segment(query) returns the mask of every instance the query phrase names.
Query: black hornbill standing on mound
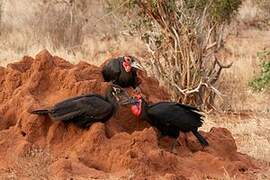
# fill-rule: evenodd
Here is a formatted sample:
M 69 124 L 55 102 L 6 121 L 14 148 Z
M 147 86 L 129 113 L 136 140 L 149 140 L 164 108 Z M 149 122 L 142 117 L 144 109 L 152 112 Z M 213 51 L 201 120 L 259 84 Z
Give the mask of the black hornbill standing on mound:
M 174 102 L 161 102 L 154 104 L 148 105 L 146 101 L 139 95 L 136 95 L 135 97 L 128 99 L 130 100 L 124 104 L 131 104 L 131 111 L 135 116 L 141 118 L 139 119 L 145 120 L 153 126 L 157 128 L 160 132 L 162 136 L 167 136 L 178 139 L 179 135 L 179 130 L 185 133 L 191 131 L 196 137 L 199 141 L 202 146 L 208 146 L 208 143 L 202 135 L 198 132 L 198 128 L 202 126 L 203 121 L 202 117 L 204 116 L 199 113 L 200 112 L 197 108 L 190 106 Z
M 135 57 L 131 56 L 122 56 L 124 57 L 120 57 L 109 60 L 103 67 L 102 72 L 103 77 L 106 82 L 110 82 L 110 81 L 114 84 L 116 84 L 124 88 L 127 87 L 131 86 L 135 89 L 139 85 L 139 81 L 137 77 L 137 69 L 143 70 L 143 68 L 140 63 Z
M 106 91 L 105 97 L 97 94 L 91 94 L 74 97 L 63 101 L 58 103 L 52 107 L 47 109 L 43 109 L 35 110 L 30 113 L 34 114 L 43 115 L 49 115 L 50 119 L 66 122 L 72 122 L 76 125 L 81 128 L 85 128 L 89 127 L 92 123 L 97 122 L 105 122 L 110 119 L 112 115 L 116 112 L 118 106 L 118 102 L 120 104 L 127 101 L 129 97 L 125 91 L 121 87 L 114 85 L 110 85 Z

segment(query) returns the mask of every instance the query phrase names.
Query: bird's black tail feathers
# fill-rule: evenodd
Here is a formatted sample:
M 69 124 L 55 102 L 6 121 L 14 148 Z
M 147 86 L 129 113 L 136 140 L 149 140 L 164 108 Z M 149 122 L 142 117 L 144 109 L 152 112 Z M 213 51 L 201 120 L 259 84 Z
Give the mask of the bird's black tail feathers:
M 192 130 L 193 133 L 197 138 L 202 146 L 208 146 L 209 144 L 203 136 L 196 130 Z
M 31 111 L 31 114 L 43 115 L 47 115 L 49 112 L 49 110 L 45 109 L 39 109 L 41 110 L 37 110 Z

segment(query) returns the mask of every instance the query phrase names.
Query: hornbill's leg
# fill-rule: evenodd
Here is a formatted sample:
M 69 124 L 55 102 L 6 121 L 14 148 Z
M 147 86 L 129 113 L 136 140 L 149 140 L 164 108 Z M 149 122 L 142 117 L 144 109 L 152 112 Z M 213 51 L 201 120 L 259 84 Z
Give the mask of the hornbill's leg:
M 181 145 L 179 142 L 178 138 L 176 138 L 173 142 L 171 146 L 171 151 L 173 154 L 177 154 L 177 151 L 176 146 L 178 145 L 182 146 Z
M 138 131 L 140 126 L 140 122 L 139 118 L 137 118 L 136 123 L 136 128 Z
M 188 145 L 188 141 L 187 134 L 185 132 L 184 135 L 186 137 L 184 137 L 186 145 Z
M 186 133 L 182 132 L 184 133 L 179 133 L 178 140 L 178 144 L 181 146 L 186 146 L 187 140 Z

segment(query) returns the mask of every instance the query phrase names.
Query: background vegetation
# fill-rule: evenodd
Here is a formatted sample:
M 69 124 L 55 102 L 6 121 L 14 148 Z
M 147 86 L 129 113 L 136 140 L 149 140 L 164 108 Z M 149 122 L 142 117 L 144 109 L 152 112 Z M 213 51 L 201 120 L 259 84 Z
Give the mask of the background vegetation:
M 0 0 L 1 7 L 0 10 L 1 14 L 0 31 L 0 59 L 3 66 L 12 60 L 18 59 L 25 54 L 34 55 L 40 50 L 45 48 L 52 52 L 73 62 L 83 59 L 86 59 L 94 64 L 98 64 L 105 59 L 109 57 L 119 50 L 131 53 L 138 52 L 137 46 L 140 42 L 133 38 L 133 44 L 125 42 L 130 41 L 130 37 L 122 33 L 123 29 L 122 22 L 120 22 L 111 15 L 106 15 L 105 10 L 104 0 L 99 1 L 87 0 L 41 0 L 37 1 L 23 0 L 19 1 L 15 0 Z
M 264 50 L 266 51 L 260 52 L 257 55 L 261 62 L 260 67 L 261 65 L 261 71 L 260 75 L 249 83 L 252 88 L 257 91 L 269 90 L 270 84 L 270 51 Z
M 149 73 L 165 85 L 170 86 L 174 100 L 198 105 L 204 108 L 211 108 L 214 99 L 217 114 L 213 113 L 207 114 L 204 130 L 208 130 L 214 126 L 226 127 L 232 132 L 235 138 L 240 152 L 246 153 L 258 159 L 269 162 L 270 158 L 269 128 L 270 124 L 269 106 L 270 98 L 267 85 L 263 87 L 264 91 L 253 91 L 251 86 L 256 82 L 264 82 L 269 63 L 265 63 L 263 72 L 260 65 L 264 58 L 256 52 L 269 51 L 270 43 L 269 0 L 242 0 L 242 4 L 238 1 L 203 0 L 177 1 L 157 1 L 103 0 L 99 1 L 89 0 L 41 0 L 37 1 L 25 0 L 0 0 L 0 64 L 4 66 L 12 62 L 20 60 L 22 56 L 27 55 L 33 56 L 42 49 L 46 48 L 53 54 L 64 58 L 74 63 L 84 60 L 92 64 L 99 65 L 106 59 L 115 56 L 126 54 L 134 55 L 142 60 Z M 224 66 L 232 64 L 231 68 L 220 68 L 218 62 Z M 198 62 L 202 62 L 203 71 L 198 71 L 199 67 Z M 168 27 L 163 26 L 163 18 Z M 207 76 L 212 68 L 212 76 Z M 149 9 L 143 10 L 141 6 L 145 6 Z M 223 9 L 224 13 L 216 13 Z M 208 40 L 209 29 L 211 33 Z M 263 89 L 260 84 L 258 89 Z M 263 179 L 263 175 L 257 179 Z M 216 94 L 220 98 L 215 98 Z M 175 34 L 173 29 L 177 30 Z
M 28 0 L 17 1 L 13 0 L 0 0 L 0 37 L 1 61 L 13 59 L 26 54 L 34 54 L 39 50 L 45 48 L 63 57 L 75 62 L 75 58 L 80 59 L 87 59 L 95 64 L 99 64 L 108 57 L 127 53 L 142 57 L 148 72 L 171 90 L 172 99 L 184 103 L 192 104 L 205 109 L 215 108 L 214 100 L 217 95 L 224 99 L 222 89 L 219 89 L 221 83 L 220 78 L 223 69 L 231 67 L 233 60 L 223 59 L 218 55 L 224 48 L 225 39 L 233 27 L 238 27 L 234 24 L 239 21 L 238 11 L 242 4 L 242 0 L 171 0 L 167 1 L 157 0 L 104 0 L 99 2 L 88 0 L 46 0 L 33 2 Z M 269 14 L 269 1 L 246 0 L 240 11 L 240 15 L 252 14 L 251 8 L 256 7 L 256 13 L 247 22 L 244 17 L 240 17 L 243 22 L 251 24 L 261 22 L 265 22 Z M 243 11 L 249 3 L 249 12 Z M 256 87 L 255 81 L 250 86 Z M 257 79 L 257 84 L 263 81 Z

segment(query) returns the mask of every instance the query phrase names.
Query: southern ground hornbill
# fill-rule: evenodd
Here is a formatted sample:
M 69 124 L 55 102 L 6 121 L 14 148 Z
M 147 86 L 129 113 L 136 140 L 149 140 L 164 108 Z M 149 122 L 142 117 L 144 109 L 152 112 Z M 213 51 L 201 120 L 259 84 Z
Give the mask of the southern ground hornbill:
M 52 107 L 47 109 L 43 109 L 35 110 L 30 113 L 34 114 L 43 115 L 49 115 L 50 119 L 66 122 L 72 122 L 76 125 L 81 128 L 85 128 L 89 127 L 92 123 L 97 122 L 105 122 L 110 119 L 111 116 L 115 113 L 117 109 L 118 103 L 125 102 L 127 101 L 129 97 L 123 89 L 118 86 L 114 85 L 110 85 L 106 91 L 105 97 L 97 94 L 91 94 L 74 97 L 63 101 L 58 103 Z
M 181 131 L 185 133 L 191 131 L 196 137 L 199 141 L 202 146 L 208 146 L 208 143 L 202 135 L 198 132 L 198 128 L 202 126 L 203 121 L 202 117 L 204 116 L 199 113 L 200 112 L 197 108 L 190 106 L 174 102 L 161 102 L 154 104 L 148 105 L 146 101 L 139 95 L 137 95 L 134 97 L 129 99 L 128 103 L 132 104 L 131 107 L 131 112 L 137 117 L 143 120 L 145 120 L 151 125 L 157 128 L 160 132 L 162 136 L 167 136 L 172 137 L 177 139 L 179 136 L 179 132 Z M 173 147 L 176 144 L 174 143 Z
M 102 72 L 103 77 L 106 82 L 110 82 L 110 81 L 114 84 L 116 84 L 124 88 L 132 86 L 134 89 L 139 86 L 139 81 L 137 77 L 137 69 L 138 69 L 142 70 L 143 68 L 140 64 L 140 63 L 135 57 L 131 56 L 122 56 L 124 57 L 120 57 L 109 60 L 103 67 Z

